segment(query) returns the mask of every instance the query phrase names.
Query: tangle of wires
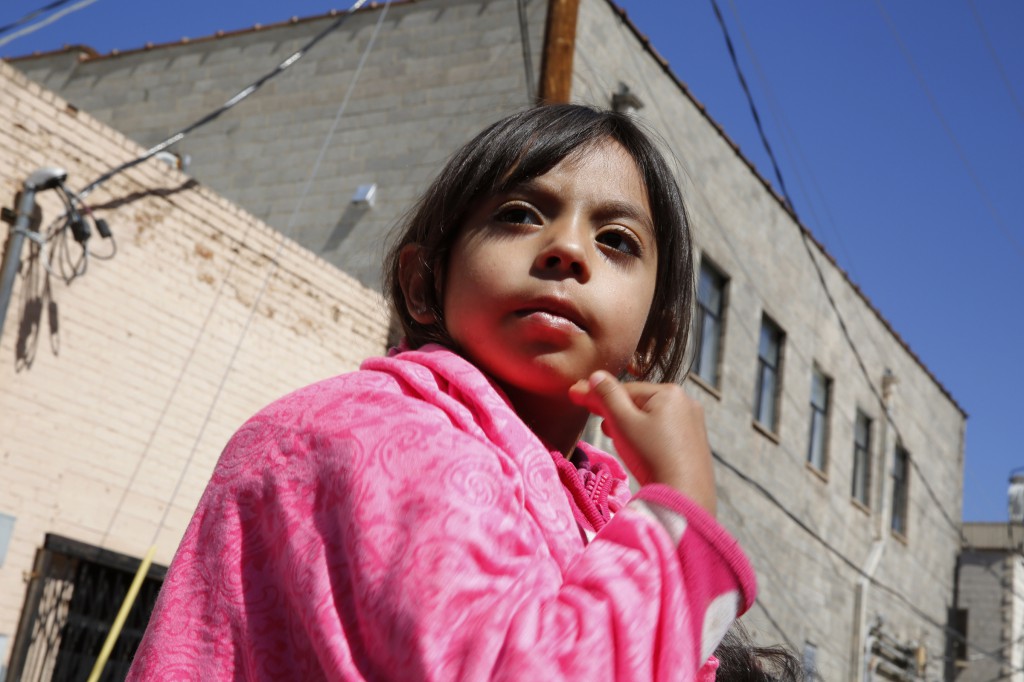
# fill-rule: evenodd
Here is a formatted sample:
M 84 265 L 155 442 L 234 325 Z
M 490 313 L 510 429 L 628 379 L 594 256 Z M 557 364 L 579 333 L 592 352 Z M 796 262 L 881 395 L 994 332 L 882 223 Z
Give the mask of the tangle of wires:
M 67 284 L 86 273 L 90 257 L 102 260 L 111 260 L 116 254 L 117 248 L 115 240 L 107 222 L 102 218 L 95 218 L 87 203 L 62 183 L 55 188 L 65 207 L 64 213 L 51 222 L 47 229 L 33 239 L 41 250 L 41 260 L 49 275 L 58 276 Z M 104 253 L 94 253 L 90 251 L 89 241 L 92 235 L 93 227 L 102 239 L 110 242 L 110 249 Z M 77 250 L 72 243 L 77 244 Z
M 60 180 L 46 188 L 56 190 L 64 206 L 64 211 L 43 230 L 19 229 L 29 242 L 29 253 L 20 266 L 23 283 L 21 294 L 21 314 L 15 349 L 16 369 L 20 371 L 31 367 L 34 362 L 41 332 L 46 326 L 52 352 L 57 356 L 60 345 L 58 307 L 53 295 L 51 279 L 57 276 L 67 285 L 86 273 L 90 257 L 105 260 L 113 258 L 117 250 L 116 242 L 106 221 L 93 215 L 92 209 Z M 110 241 L 110 248 L 101 253 L 92 253 L 88 244 L 94 230 L 105 240 Z

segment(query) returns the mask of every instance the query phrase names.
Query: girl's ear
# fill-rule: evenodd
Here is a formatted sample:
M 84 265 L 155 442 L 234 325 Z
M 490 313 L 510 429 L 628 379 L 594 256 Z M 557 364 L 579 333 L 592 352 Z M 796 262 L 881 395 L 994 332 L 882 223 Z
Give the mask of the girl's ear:
M 653 342 L 650 338 L 646 340 L 642 340 L 640 345 L 629 361 L 626 368 L 627 373 L 633 377 L 638 379 L 644 376 L 650 369 L 653 359 Z
M 423 260 L 420 244 L 411 243 L 404 246 L 400 252 L 399 261 L 399 280 L 408 313 L 418 324 L 429 325 L 436 321 L 435 316 L 428 303 L 427 267 Z
M 636 353 L 629 361 L 626 368 L 626 372 L 635 379 L 639 378 L 644 375 L 643 366 L 643 358 L 640 353 Z

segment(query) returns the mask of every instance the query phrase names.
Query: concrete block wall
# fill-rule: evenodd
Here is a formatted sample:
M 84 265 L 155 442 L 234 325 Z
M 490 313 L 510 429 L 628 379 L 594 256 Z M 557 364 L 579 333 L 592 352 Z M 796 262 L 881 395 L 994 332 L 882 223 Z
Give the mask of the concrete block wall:
M 966 523 L 963 529 L 967 545 L 961 555 L 959 570 L 958 607 L 967 611 L 968 638 L 974 646 L 968 649 L 966 665 L 958 663 L 956 670 L 956 682 L 984 682 L 998 677 L 1009 682 L 1024 682 L 1024 558 L 1020 550 L 1021 525 L 1001 523 Z
M 271 400 L 302 385 L 355 368 L 362 359 L 384 351 L 388 319 L 380 296 L 189 177 L 151 160 L 109 181 L 88 198 L 97 216 L 107 219 L 119 246 L 112 261 L 91 260 L 86 274 L 69 285 L 51 276 L 49 296 L 56 308 L 58 327 L 53 330 L 45 311 L 34 327 L 25 321 L 25 300 L 40 295 L 42 280 L 26 281 L 42 272 L 28 245 L 0 342 L 0 511 L 14 519 L 13 535 L 0 571 L 0 634 L 13 636 L 25 594 L 25 581 L 46 533 L 55 533 L 132 556 L 141 556 L 155 542 L 157 563 L 168 563 L 224 443 L 249 415 Z M 40 167 L 58 165 L 67 169 L 69 186 L 78 190 L 101 173 L 143 152 L 138 145 L 34 83 L 5 63 L 0 66 L 0 204 L 10 207 L 27 176 Z M 61 207 L 53 190 L 39 194 L 43 226 L 61 214 Z M 94 254 L 106 254 L 111 246 L 94 235 L 91 245 Z
M 968 638 L 980 648 L 967 650 L 968 665 L 960 671 L 956 678 L 958 682 L 981 682 L 999 677 L 1006 673 L 1004 666 L 990 657 L 983 655 L 982 651 L 998 652 L 1005 647 L 1007 620 L 1004 605 L 1007 586 L 1012 584 L 1012 573 L 1007 575 L 1007 557 L 1005 551 L 978 551 L 964 553 L 961 562 L 959 581 L 959 594 L 961 606 L 968 609 Z
M 492 121 L 534 101 L 528 92 L 516 2 L 480 2 L 476 0 L 430 0 L 395 4 L 388 9 L 380 32 L 356 82 L 354 76 L 383 10 L 379 8 L 360 11 L 285 72 L 220 119 L 189 136 L 176 149 L 192 158 L 191 173 L 207 185 L 377 290 L 384 234 L 418 195 L 454 149 Z M 144 145 L 152 145 L 214 109 L 246 85 L 260 77 L 335 20 L 324 18 L 80 61 L 63 53 L 13 62 L 33 79 L 55 88 L 65 99 Z M 528 36 L 535 73 L 539 69 L 547 2 L 527 0 Z M 331 141 L 323 151 L 319 178 L 299 205 L 305 180 L 316 162 L 339 107 L 351 86 L 351 95 Z M 378 204 L 371 212 L 349 205 L 358 185 L 378 183 Z
M 606 0 L 581 2 L 574 70 L 573 99 L 606 106 L 622 82 L 646 105 L 636 114 L 662 138 L 687 199 L 700 257 L 709 259 L 730 277 L 718 392 L 687 381 L 688 390 L 705 405 L 712 449 L 763 486 L 778 504 L 725 468 L 718 467 L 719 515 L 752 556 L 759 578 L 761 595 L 747 622 L 754 627 L 759 641 L 787 642 L 800 653 L 806 641 L 815 645 L 822 679 L 854 679 L 854 595 L 860 575 L 839 556 L 865 568 L 876 538 L 884 545 L 875 577 L 904 596 L 909 605 L 878 588 L 868 588 L 866 620 L 883 615 L 888 632 L 902 639 L 922 642 L 930 655 L 928 680 L 942 675 L 947 608 L 951 605 L 961 510 L 964 413 L 821 248 L 812 243 L 809 257 L 799 225 L 786 213 L 770 189 L 661 62 L 646 50 L 626 19 Z M 925 474 L 939 502 L 932 501 L 917 470 L 910 477 L 909 531 L 904 539 L 890 534 L 891 466 L 897 436 L 849 347 L 810 258 L 823 268 L 827 284 L 878 391 L 888 368 L 897 382 L 890 405 L 902 441 Z M 774 439 L 752 424 L 760 321 L 765 312 L 787 333 L 783 356 L 780 423 Z M 821 476 L 806 465 L 812 367 L 816 363 L 834 379 L 826 471 Z M 872 498 L 868 509 L 852 501 L 853 426 L 857 408 L 872 417 Z M 836 550 L 834 554 L 784 514 L 784 507 Z

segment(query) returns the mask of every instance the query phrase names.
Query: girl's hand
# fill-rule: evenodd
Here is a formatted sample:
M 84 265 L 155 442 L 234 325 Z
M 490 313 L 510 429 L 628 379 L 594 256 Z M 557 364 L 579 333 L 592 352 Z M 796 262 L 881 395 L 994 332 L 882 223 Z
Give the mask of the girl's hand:
M 587 380 L 581 380 L 570 388 L 569 396 L 574 403 L 603 418 L 602 429 L 612 440 L 620 456 L 641 484 L 656 482 L 671 486 L 686 495 L 714 516 L 716 512 L 716 496 L 710 448 L 707 439 L 703 408 L 676 384 L 621 383 L 606 371 L 597 371 Z

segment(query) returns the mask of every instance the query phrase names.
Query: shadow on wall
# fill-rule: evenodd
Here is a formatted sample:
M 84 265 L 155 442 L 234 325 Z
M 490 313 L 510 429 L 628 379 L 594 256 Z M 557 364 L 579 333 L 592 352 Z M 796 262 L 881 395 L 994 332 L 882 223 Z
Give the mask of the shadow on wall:
M 328 253 L 334 251 L 345 241 L 362 218 L 369 211 L 371 207 L 368 203 L 362 202 L 359 203 L 351 202 L 346 207 L 339 220 L 328 237 L 327 241 L 321 249 L 321 253 Z

